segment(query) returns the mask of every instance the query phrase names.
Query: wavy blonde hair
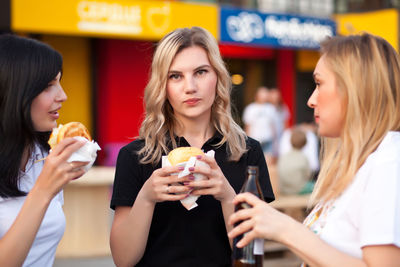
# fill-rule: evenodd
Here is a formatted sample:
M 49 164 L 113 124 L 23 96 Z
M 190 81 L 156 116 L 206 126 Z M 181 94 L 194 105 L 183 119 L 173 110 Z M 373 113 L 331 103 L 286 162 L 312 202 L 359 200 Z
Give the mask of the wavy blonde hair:
M 344 37 L 332 37 L 321 44 L 321 52 L 329 69 L 334 73 L 337 89 L 342 98 L 345 109 L 345 118 L 341 138 L 322 138 L 321 158 L 322 162 L 320 171 L 316 186 L 311 198 L 311 202 L 320 201 L 326 201 L 337 198 L 352 182 L 356 173 L 367 158 L 377 147 L 389 131 L 400 131 L 400 67 L 399 56 L 392 46 L 382 38 L 370 34 L 365 33 Z
M 216 145 L 220 146 L 226 143 L 229 160 L 237 161 L 246 151 L 246 136 L 244 132 L 240 127 L 233 119 L 231 113 L 230 92 L 231 94 L 231 79 L 219 51 L 218 45 L 214 37 L 207 31 L 199 27 L 194 27 L 190 28 L 182 28 L 174 30 L 161 39 L 155 51 L 151 67 L 151 76 L 144 93 L 145 113 L 145 118 L 140 128 L 139 137 L 145 141 L 145 145 L 138 153 L 142 156 L 141 163 L 156 163 L 160 160 L 163 153 L 169 153 L 168 142 L 171 142 L 173 148 L 177 147 L 174 136 L 174 126 L 179 123 L 174 115 L 173 109 L 167 99 L 166 88 L 168 73 L 171 64 L 176 55 L 185 48 L 196 46 L 203 48 L 206 52 L 210 63 L 217 75 L 216 97 L 212 106 L 211 117 L 210 122 L 213 126 L 223 137 L 221 141 Z

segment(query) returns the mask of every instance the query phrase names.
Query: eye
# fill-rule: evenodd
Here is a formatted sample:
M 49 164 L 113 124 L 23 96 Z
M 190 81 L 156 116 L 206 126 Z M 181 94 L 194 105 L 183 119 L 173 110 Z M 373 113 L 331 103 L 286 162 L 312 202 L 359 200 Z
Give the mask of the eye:
M 177 80 L 182 77 L 181 76 L 181 75 L 176 73 L 173 73 L 169 75 L 168 78 L 173 80 Z
M 51 83 L 50 81 L 45 89 L 45 90 L 49 90 L 53 87 L 51 86 L 54 86 L 54 82 L 52 80 Z
M 197 71 L 196 74 L 200 76 L 204 75 L 205 74 L 209 71 L 205 69 L 201 69 Z

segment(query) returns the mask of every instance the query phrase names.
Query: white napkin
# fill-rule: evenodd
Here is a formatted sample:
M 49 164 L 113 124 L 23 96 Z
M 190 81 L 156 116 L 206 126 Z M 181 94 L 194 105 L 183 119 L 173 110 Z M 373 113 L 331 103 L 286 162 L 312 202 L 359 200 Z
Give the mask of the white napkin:
M 179 163 L 178 166 L 183 166 L 184 170 L 178 173 L 178 178 L 181 178 L 190 174 L 189 168 L 196 166 L 205 166 L 209 167 L 208 164 L 200 160 L 199 159 L 198 161 L 196 157 L 191 157 L 187 162 Z M 190 210 L 198 206 L 196 202 L 199 197 L 199 196 L 190 195 L 190 193 L 189 192 L 189 196 L 181 200 L 180 199 L 182 205 L 188 210 Z M 162 159 L 162 167 L 170 166 L 172 165 L 169 161 L 167 156 L 163 156 Z M 197 173 L 193 173 L 194 177 L 194 181 L 198 181 L 203 180 L 206 178 L 204 175 Z M 204 154 L 207 156 L 214 157 L 215 153 L 215 150 L 211 150 Z M 175 175 L 177 174 L 173 174 L 171 175 Z
M 75 139 L 86 141 L 86 142 L 81 148 L 76 151 L 68 158 L 67 162 L 79 161 L 84 162 L 89 162 L 88 164 L 83 167 L 86 173 L 90 168 L 91 168 L 97 156 L 97 151 L 102 149 L 98 145 L 94 140 L 90 141 L 85 138 L 80 136 L 76 136 Z

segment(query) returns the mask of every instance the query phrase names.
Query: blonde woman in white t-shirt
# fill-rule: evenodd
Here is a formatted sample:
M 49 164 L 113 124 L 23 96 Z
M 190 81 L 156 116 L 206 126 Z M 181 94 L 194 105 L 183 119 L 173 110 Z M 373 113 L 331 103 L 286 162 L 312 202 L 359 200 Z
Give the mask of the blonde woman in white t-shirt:
M 330 38 L 321 44 L 321 57 L 314 72 L 316 87 L 308 102 L 309 106 L 314 109 L 315 120 L 319 126 L 319 133 L 322 137 L 322 160 L 321 169 L 311 201 L 317 204 L 303 224 L 299 223 L 274 209 L 250 194 L 240 194 L 235 199 L 233 203 L 248 202 L 253 208 L 236 212 L 230 218 L 230 224 L 242 222 L 229 233 L 229 237 L 234 237 L 249 231 L 237 245 L 243 247 L 255 238 L 265 238 L 283 243 L 301 258 L 309 266 L 386 266 L 400 266 L 400 64 L 398 54 L 388 42 L 379 37 L 364 33 L 360 35 Z
M 84 171 L 80 168 L 88 162 L 78 162 L 66 163 L 69 156 L 84 144 L 74 139 L 68 138 L 59 143 L 50 154 L 47 142 L 52 128 L 56 127 L 56 121 L 59 116 L 58 112 L 64 102 L 67 98 L 60 84 L 62 65 L 62 58 L 59 53 L 47 45 L 35 40 L 8 34 L 0 35 L 0 266 L 18 266 L 51 267 L 54 260 L 56 248 L 64 232 L 65 220 L 62 208 L 63 201 L 62 188 L 70 181 L 83 175 Z M 46 161 L 39 161 L 45 157 Z

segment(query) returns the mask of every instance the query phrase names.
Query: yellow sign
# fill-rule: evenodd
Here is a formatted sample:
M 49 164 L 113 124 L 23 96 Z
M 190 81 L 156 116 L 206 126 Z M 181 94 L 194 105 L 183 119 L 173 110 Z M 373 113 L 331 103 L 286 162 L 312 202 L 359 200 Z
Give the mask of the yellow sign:
M 218 36 L 218 10 L 216 5 L 161 1 L 104 0 L 43 0 L 39 1 L 25 0 L 12 0 L 12 14 L 11 26 L 14 31 L 20 31 L 38 33 L 48 33 L 104 37 L 109 36 L 126 38 L 151 39 L 157 40 L 175 28 L 197 26 L 204 27 L 216 37 Z
M 383 37 L 385 39 L 398 51 L 398 38 L 399 40 L 398 31 L 398 11 L 394 9 L 387 9 L 378 11 L 362 13 L 344 14 L 335 15 L 335 19 L 337 23 L 337 34 L 343 35 L 356 34 L 362 32 L 366 32 Z

